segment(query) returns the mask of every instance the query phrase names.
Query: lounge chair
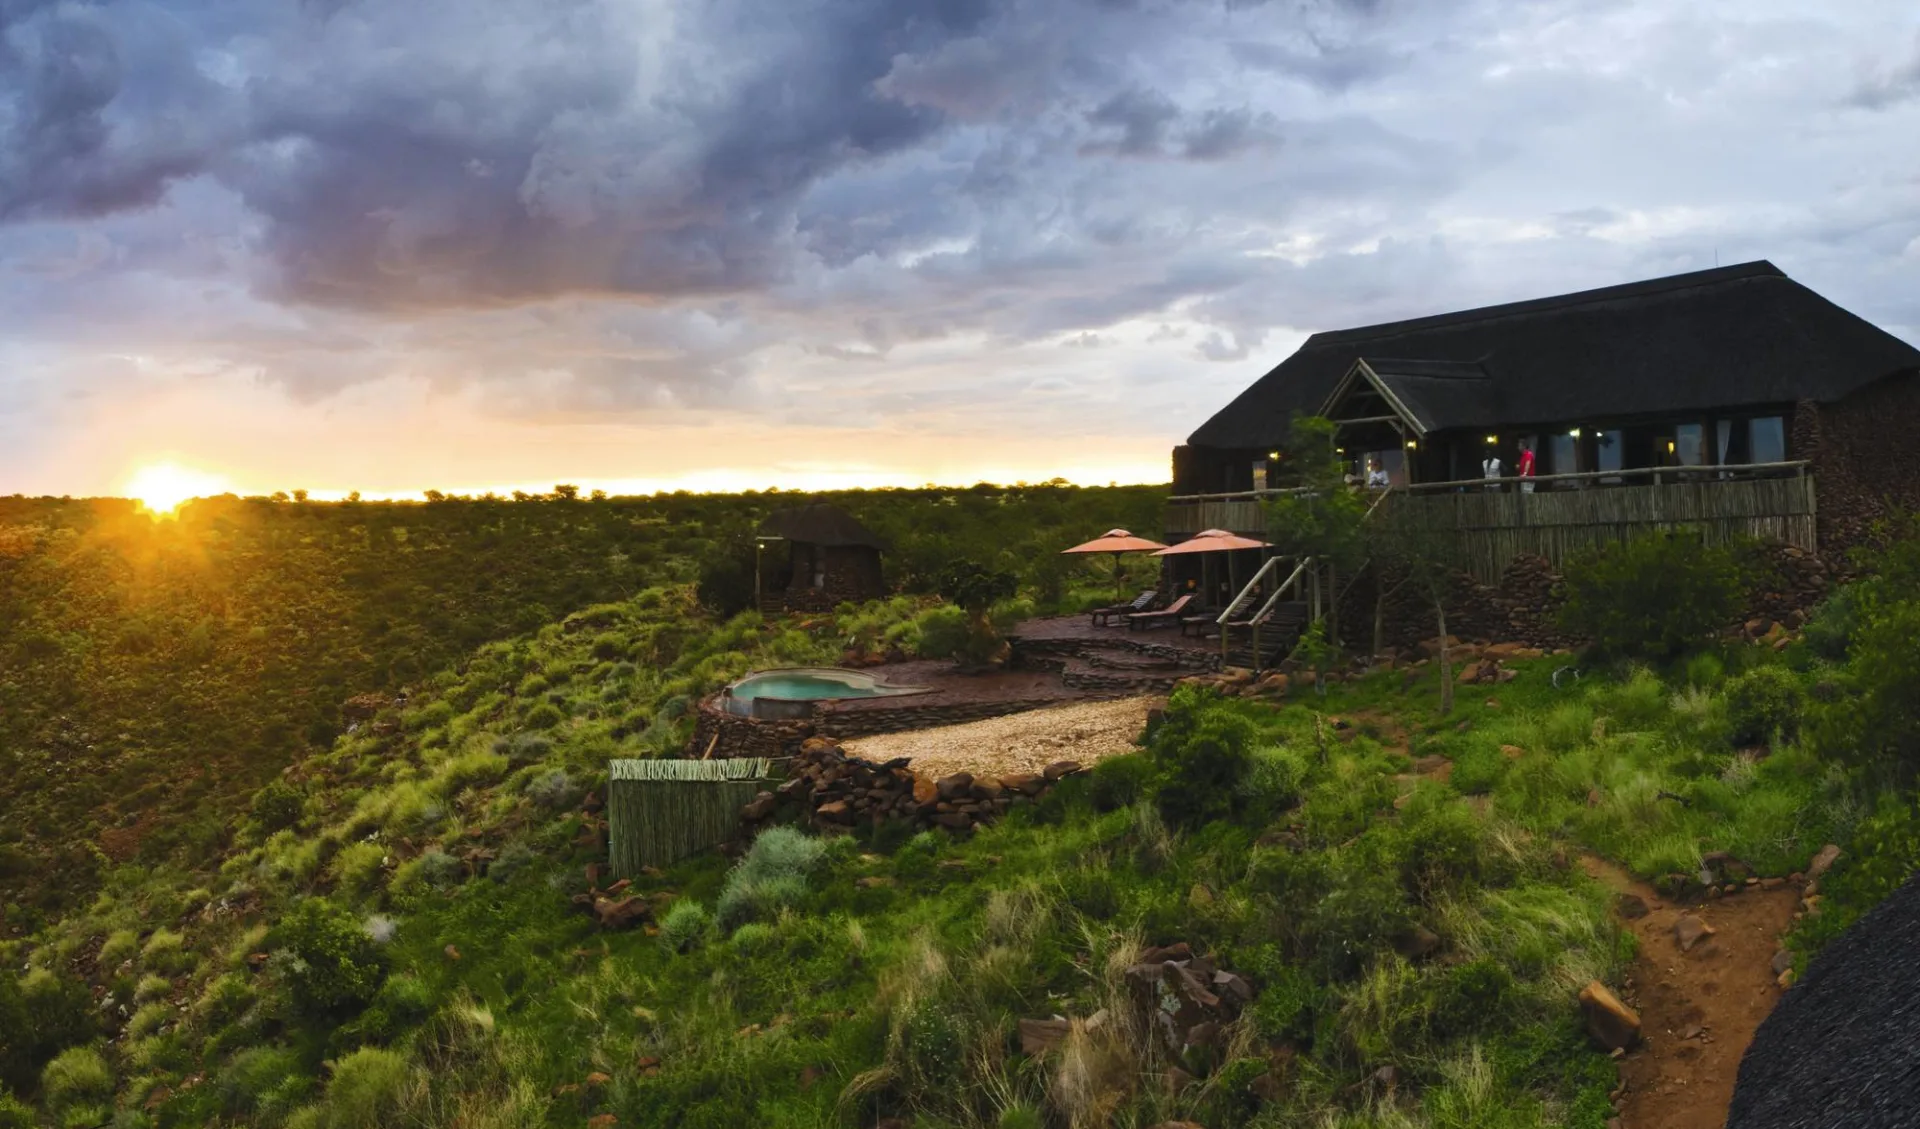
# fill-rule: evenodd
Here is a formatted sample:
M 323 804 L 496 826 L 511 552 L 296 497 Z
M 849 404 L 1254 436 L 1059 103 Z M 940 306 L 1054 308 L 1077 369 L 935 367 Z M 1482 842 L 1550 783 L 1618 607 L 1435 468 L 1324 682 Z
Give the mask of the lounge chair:
M 1208 609 L 1195 609 L 1194 614 L 1182 616 L 1180 620 L 1181 634 L 1204 638 L 1216 633 L 1216 623 L 1220 613 L 1219 609 L 1210 608 Z
M 1104 626 L 1115 616 L 1125 616 L 1148 611 L 1158 594 L 1156 590 L 1146 590 L 1129 603 L 1099 608 L 1091 611 L 1092 623 L 1096 626 Z
M 1181 615 L 1185 613 L 1194 598 L 1190 593 L 1179 597 L 1162 610 L 1130 614 L 1125 617 L 1125 622 L 1129 630 L 1138 630 L 1156 626 L 1165 623 L 1178 623 Z

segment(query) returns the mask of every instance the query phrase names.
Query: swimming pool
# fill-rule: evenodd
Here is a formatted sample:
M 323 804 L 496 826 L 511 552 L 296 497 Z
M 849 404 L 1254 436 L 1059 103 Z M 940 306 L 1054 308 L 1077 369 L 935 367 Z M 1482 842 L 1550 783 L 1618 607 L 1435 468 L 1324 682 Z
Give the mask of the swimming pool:
M 888 686 L 874 676 L 859 671 L 835 668 L 777 668 L 751 674 L 728 687 L 722 694 L 727 712 L 739 716 L 771 717 L 804 716 L 811 711 L 810 703 L 817 701 L 880 697 L 924 693 L 926 688 Z

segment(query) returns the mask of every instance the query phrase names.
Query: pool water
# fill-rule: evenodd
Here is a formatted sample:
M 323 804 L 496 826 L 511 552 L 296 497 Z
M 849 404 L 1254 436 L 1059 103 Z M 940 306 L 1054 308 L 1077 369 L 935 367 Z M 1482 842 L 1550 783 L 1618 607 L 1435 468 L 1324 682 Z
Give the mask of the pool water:
M 729 711 L 741 715 L 753 713 L 753 701 L 803 702 L 880 697 L 924 692 L 923 688 L 887 686 L 871 675 L 857 671 L 825 668 L 797 668 L 764 671 L 747 676 L 729 687 L 725 693 Z

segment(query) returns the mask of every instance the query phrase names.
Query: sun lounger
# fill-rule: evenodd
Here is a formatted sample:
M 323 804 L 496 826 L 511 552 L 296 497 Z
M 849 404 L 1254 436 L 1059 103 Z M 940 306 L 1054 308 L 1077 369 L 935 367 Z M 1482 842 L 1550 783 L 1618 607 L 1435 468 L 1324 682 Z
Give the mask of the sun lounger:
M 1157 597 L 1157 590 L 1145 590 L 1130 603 L 1094 609 L 1091 613 L 1092 623 L 1096 626 L 1104 626 L 1115 616 L 1125 616 L 1147 611 Z
M 1180 618 L 1181 635 L 1189 635 L 1204 638 L 1217 632 L 1218 609 L 1203 609 L 1194 614 L 1184 616 Z
M 1164 609 L 1127 615 L 1125 621 L 1129 630 L 1139 630 L 1170 623 L 1177 624 L 1194 599 L 1190 594 L 1181 596 Z

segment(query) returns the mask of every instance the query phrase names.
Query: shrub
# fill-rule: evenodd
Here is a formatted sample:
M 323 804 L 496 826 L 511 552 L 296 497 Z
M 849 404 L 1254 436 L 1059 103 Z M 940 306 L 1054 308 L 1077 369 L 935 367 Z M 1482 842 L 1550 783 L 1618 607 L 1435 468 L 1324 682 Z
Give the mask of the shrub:
M 1164 821 L 1172 828 L 1193 828 L 1233 813 L 1236 806 L 1236 789 L 1253 764 L 1249 750 L 1256 733 L 1248 720 L 1198 695 L 1183 697 L 1178 691 L 1170 701 L 1166 722 L 1156 733 L 1150 749 L 1157 768 L 1156 804 Z
M 445 726 L 457 713 L 452 703 L 443 699 L 438 699 L 421 708 L 407 713 L 403 719 L 403 727 L 410 732 L 417 732 Z
M 253 1003 L 256 997 L 249 979 L 236 973 L 224 973 L 209 982 L 194 1006 L 195 1016 L 204 1028 L 214 1030 L 225 1027 L 235 1022 Z
M 269 941 L 290 957 L 277 965 L 295 1006 L 317 1017 L 336 1017 L 359 1012 L 378 992 L 385 974 L 381 952 L 355 915 L 320 898 L 310 898 L 297 905 L 270 934 Z
M 136 987 L 133 999 L 139 1004 L 162 998 L 170 994 L 173 989 L 173 983 L 167 978 L 151 974 L 147 974 L 141 978 Z
M 135 956 L 139 949 L 138 935 L 134 930 L 123 929 L 115 931 L 105 939 L 97 958 L 99 967 L 104 971 L 110 971 Z
M 377 844 L 362 841 L 349 844 L 337 853 L 328 868 L 328 874 L 341 889 L 357 894 L 364 893 L 373 888 L 381 875 L 385 855 L 383 849 Z
M 125 1032 L 129 1040 L 140 1040 L 154 1034 L 175 1017 L 174 1009 L 165 1003 L 155 1002 L 140 1007 L 129 1020 Z
M 1844 661 L 1848 657 L 1853 639 L 1861 624 L 1866 593 L 1861 585 L 1849 584 L 1838 588 L 1815 608 L 1804 629 L 1803 636 L 1809 648 L 1820 657 L 1836 662 Z
M 304 793 L 282 780 L 275 780 L 256 792 L 251 807 L 253 818 L 269 833 L 294 826 L 302 815 L 305 800 Z
M 1769 664 L 1756 667 L 1731 680 L 1727 685 L 1726 696 L 1734 740 L 1741 743 L 1766 743 L 1777 738 L 1791 740 L 1797 735 L 1806 696 L 1797 677 L 1782 666 Z
M 516 842 L 509 844 L 500 851 L 498 857 L 487 866 L 487 877 L 501 883 L 509 883 L 537 863 L 538 855 L 524 843 Z
M 436 771 L 432 786 L 434 791 L 443 796 L 450 797 L 469 787 L 483 786 L 494 782 L 506 773 L 510 766 L 509 757 L 490 752 L 472 752 L 448 759 Z
M 46 1065 L 41 1077 L 43 1101 L 48 1111 L 58 1116 L 77 1107 L 98 1105 L 111 1102 L 114 1090 L 114 1081 L 107 1063 L 99 1052 L 88 1046 L 76 1046 L 65 1050 Z
M 565 714 L 551 703 L 543 702 L 530 709 L 525 716 L 524 724 L 531 729 L 539 730 L 550 729 L 560 725 L 565 719 Z
M 190 970 L 196 962 L 194 954 L 184 948 L 184 937 L 176 932 L 162 928 L 151 934 L 142 949 L 141 958 L 142 967 L 146 970 L 166 975 L 176 975 Z
M 825 858 L 826 844 L 791 828 L 777 827 L 760 833 L 745 857 L 728 874 L 716 906 L 716 921 L 727 932 L 749 921 L 771 917 L 778 909 L 796 902 L 807 892 L 806 875 Z
M 17 981 L 9 970 L 0 971 L 0 1089 L 9 1088 L 24 1092 L 34 1088 L 48 1060 L 63 1049 L 90 1037 L 95 1031 L 95 1010 L 85 985 L 44 969 L 37 969 Z
M 742 542 L 723 552 L 705 554 L 695 586 L 695 596 L 700 605 L 723 618 L 730 618 L 753 607 L 756 592 L 757 548 L 752 544 Z
M 941 605 L 923 613 L 913 621 L 912 636 L 917 641 L 915 651 L 919 657 L 934 659 L 958 658 L 966 649 L 969 638 L 969 622 L 965 611 L 953 605 Z
M 32 1108 L 19 1101 L 4 1089 L 0 1087 L 0 1129 L 35 1129 L 37 1119 Z
M 411 1096 L 412 1072 L 405 1058 L 397 1052 L 373 1047 L 364 1047 L 336 1062 L 326 1095 L 327 1129 L 375 1129 L 397 1123 Z
M 1615 544 L 1570 562 L 1565 572 L 1565 601 L 1560 612 L 1560 626 L 1571 634 L 1589 639 L 1603 655 L 1664 659 L 1707 643 L 1738 614 L 1745 587 L 1734 555 L 1725 548 L 1702 545 L 1697 538 L 1663 532 Z
M 1126 754 L 1103 759 L 1095 763 L 1090 773 L 1089 796 L 1096 809 L 1104 812 L 1132 806 L 1150 790 L 1154 769 L 1147 757 L 1136 754 Z
M 554 769 L 533 777 L 526 785 L 525 794 L 535 805 L 547 810 L 558 810 L 572 807 L 584 794 L 584 788 L 574 782 L 564 770 Z
M 1248 814 L 1259 822 L 1264 822 L 1286 811 L 1298 802 L 1309 768 L 1306 759 L 1295 751 L 1277 746 L 1270 746 L 1252 751 L 1247 770 L 1236 786 L 1238 796 Z
M 697 942 L 709 923 L 709 915 L 699 903 L 690 899 L 682 899 L 675 902 L 661 921 L 659 939 L 661 946 L 671 953 L 681 953 L 687 951 Z
M 218 1085 L 222 1106 L 229 1114 L 240 1117 L 252 1114 L 283 1115 L 304 1100 L 310 1092 L 310 1080 L 301 1068 L 298 1056 L 289 1049 L 278 1047 L 255 1047 L 240 1051 L 219 1075 Z

